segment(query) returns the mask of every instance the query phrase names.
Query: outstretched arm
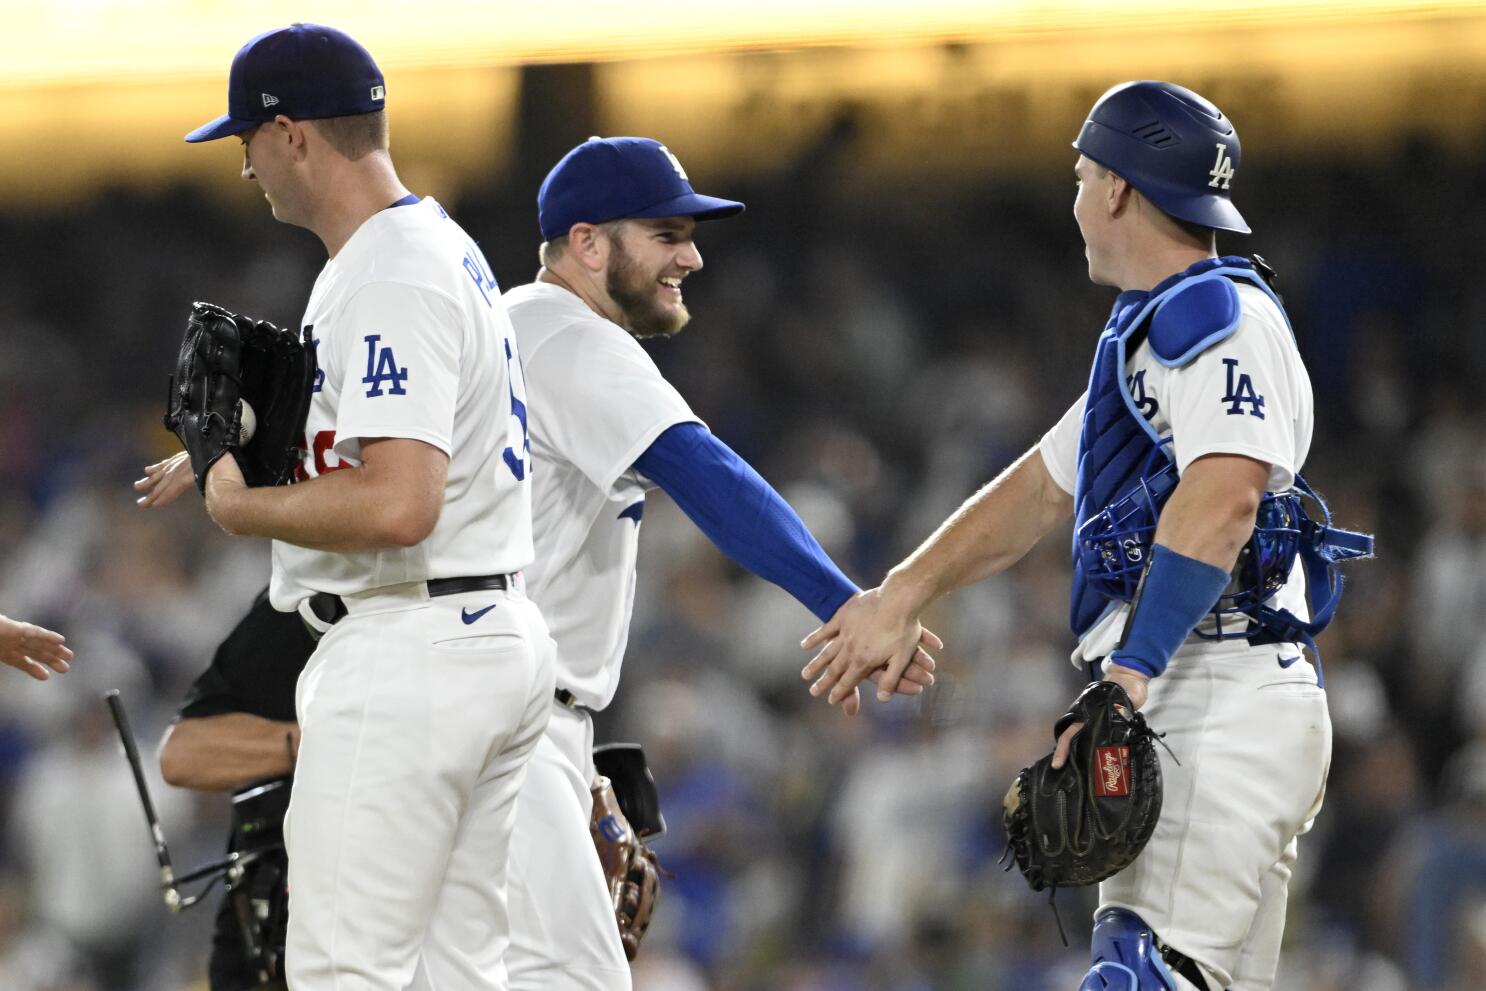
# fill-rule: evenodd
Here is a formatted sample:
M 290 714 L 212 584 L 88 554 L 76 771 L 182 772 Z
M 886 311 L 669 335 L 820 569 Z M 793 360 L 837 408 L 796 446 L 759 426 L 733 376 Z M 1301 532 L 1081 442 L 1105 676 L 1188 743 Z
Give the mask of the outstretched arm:
M 634 464 L 639 472 L 662 488 L 723 553 L 750 571 L 784 589 L 822 621 L 839 611 L 840 605 L 861 592 L 829 557 L 790 505 L 747 463 L 701 424 L 690 422 L 671 426 L 656 439 Z M 899 690 L 902 694 L 918 694 L 932 679 L 933 661 L 921 651 Z
M 815 695 L 825 694 L 833 705 L 852 693 L 867 672 L 887 664 L 878 685 L 879 697 L 890 696 L 924 632 L 918 617 L 931 601 L 948 592 L 1005 570 L 1025 555 L 1046 533 L 1072 513 L 1072 498 L 1049 473 L 1039 449 L 1034 447 L 993 481 L 976 493 L 910 556 L 890 571 L 881 586 L 847 602 L 830 621 L 809 635 L 801 645 L 808 649 L 823 647 L 802 671 Z
M 48 669 L 61 673 L 68 671 L 73 652 L 65 646 L 65 636 L 27 622 L 19 621 L 0 615 L 0 662 L 24 672 L 36 680 L 45 681 L 51 676 Z

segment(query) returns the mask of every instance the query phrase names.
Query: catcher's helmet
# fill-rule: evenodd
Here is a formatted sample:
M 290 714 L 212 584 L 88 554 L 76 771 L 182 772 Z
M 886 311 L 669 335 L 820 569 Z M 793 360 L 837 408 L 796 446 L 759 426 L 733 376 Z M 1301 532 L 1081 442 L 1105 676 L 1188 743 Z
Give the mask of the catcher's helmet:
M 1107 91 L 1094 105 L 1073 146 L 1088 158 L 1120 175 L 1164 212 L 1179 219 L 1205 227 L 1247 234 L 1251 231 L 1230 199 L 1229 187 L 1240 162 L 1240 144 L 1235 128 L 1217 107 L 1198 94 L 1171 83 L 1147 80 L 1122 83 Z

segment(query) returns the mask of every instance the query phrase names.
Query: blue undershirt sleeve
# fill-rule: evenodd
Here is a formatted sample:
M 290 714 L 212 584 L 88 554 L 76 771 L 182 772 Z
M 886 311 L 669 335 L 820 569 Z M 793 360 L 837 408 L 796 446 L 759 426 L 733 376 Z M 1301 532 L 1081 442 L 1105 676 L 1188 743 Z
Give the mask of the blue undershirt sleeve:
M 789 504 L 747 463 L 701 424 L 690 422 L 671 426 L 658 437 L 633 465 L 639 472 L 662 489 L 722 552 L 747 570 L 787 591 L 821 621 L 829 620 L 845 600 L 860 591 L 831 560 Z

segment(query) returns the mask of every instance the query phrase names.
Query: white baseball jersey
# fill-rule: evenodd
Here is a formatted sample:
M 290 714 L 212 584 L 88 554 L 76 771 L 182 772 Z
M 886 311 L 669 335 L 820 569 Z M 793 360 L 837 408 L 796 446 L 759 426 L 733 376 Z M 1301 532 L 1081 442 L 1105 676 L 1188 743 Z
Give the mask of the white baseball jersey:
M 514 334 L 499 299 L 496 282 L 480 250 L 432 198 L 383 210 L 368 219 L 325 267 L 314 285 L 304 319 L 317 345 L 318 372 L 306 427 L 307 452 L 297 473 L 302 480 L 357 464 L 364 439 L 407 438 L 427 443 L 450 455 L 444 502 L 433 532 L 415 547 L 337 554 L 274 541 L 271 598 L 275 607 L 287 612 L 316 591 L 348 594 L 410 581 L 516 572 L 532 561 L 529 458 L 525 436 L 525 398 Z
M 520 346 L 532 408 L 528 424 L 534 465 L 533 528 L 537 560 L 526 572 L 529 596 L 539 604 L 558 646 L 557 683 L 589 708 L 600 709 L 609 703 L 616 689 L 633 606 L 638 535 L 648 483 L 632 466 L 660 434 L 675 424 L 699 421 L 681 395 L 664 379 L 646 351 L 623 328 L 593 312 L 577 295 L 555 284 L 536 282 L 509 290 L 503 297 Z
M 1208 349 L 1182 368 L 1168 368 L 1153 358 L 1148 341 L 1143 341 L 1127 362 L 1126 379 L 1133 399 L 1159 436 L 1173 436 L 1172 453 L 1179 473 L 1200 456 L 1222 453 L 1246 456 L 1271 465 L 1268 491 L 1277 492 L 1290 488 L 1308 453 L 1313 429 L 1313 399 L 1310 383 L 1285 317 L 1260 288 L 1237 283 L 1241 312 L 1238 328 L 1230 337 Z M 1074 493 L 1077 476 L 1077 455 L 1085 402 L 1082 396 L 1040 441 L 1039 449 L 1052 479 L 1066 492 Z M 1105 657 L 1119 642 L 1129 608 L 1122 604 L 1086 633 L 1073 656 L 1075 663 Z M 1290 578 L 1270 603 L 1305 618 L 1304 577 L 1297 563 Z M 1206 642 L 1193 639 L 1192 647 Z

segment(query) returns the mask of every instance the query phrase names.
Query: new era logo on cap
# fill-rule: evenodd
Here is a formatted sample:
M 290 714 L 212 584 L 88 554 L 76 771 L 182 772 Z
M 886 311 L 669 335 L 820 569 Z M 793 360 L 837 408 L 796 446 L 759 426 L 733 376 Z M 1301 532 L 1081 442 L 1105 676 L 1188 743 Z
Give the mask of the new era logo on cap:
M 350 36 L 334 28 L 308 23 L 298 23 L 260 34 L 243 45 L 233 60 L 228 83 L 228 113 L 186 135 L 187 142 L 200 142 L 240 134 L 281 114 L 295 120 L 310 120 L 370 113 L 385 109 L 385 79 L 369 53 Z

